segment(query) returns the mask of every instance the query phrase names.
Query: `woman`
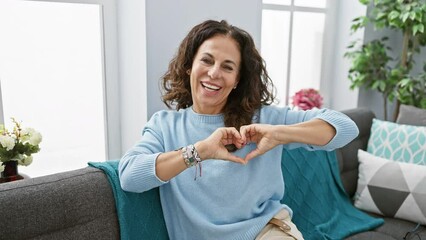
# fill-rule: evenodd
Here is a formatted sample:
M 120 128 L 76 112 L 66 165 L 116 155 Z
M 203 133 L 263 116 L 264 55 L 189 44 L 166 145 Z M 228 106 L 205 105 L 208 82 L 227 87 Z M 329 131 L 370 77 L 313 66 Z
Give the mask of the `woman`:
M 168 107 L 175 105 L 176 110 L 160 111 L 153 115 L 145 127 L 140 142 L 123 156 L 119 165 L 119 173 L 122 187 L 125 191 L 143 192 L 159 186 L 165 221 L 170 239 L 273 239 L 275 235 L 283 239 L 304 239 L 291 220 L 292 210 L 279 202 L 284 196 L 284 184 L 281 169 L 281 157 L 283 148 L 303 147 L 312 150 L 330 150 L 344 146 L 357 136 L 358 130 L 354 122 L 341 113 L 325 109 L 306 111 L 296 111 L 269 105 L 273 102 L 272 84 L 267 74 L 263 60 L 257 51 L 250 34 L 224 21 L 208 20 L 194 27 L 182 42 L 163 79 L 164 94 L 162 99 Z

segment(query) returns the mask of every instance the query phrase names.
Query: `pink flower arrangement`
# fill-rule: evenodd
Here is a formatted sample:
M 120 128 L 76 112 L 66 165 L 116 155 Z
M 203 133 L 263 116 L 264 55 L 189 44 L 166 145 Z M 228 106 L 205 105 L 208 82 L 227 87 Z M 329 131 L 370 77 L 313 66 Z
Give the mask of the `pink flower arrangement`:
M 294 96 L 292 98 L 292 104 L 302 110 L 307 110 L 311 109 L 315 107 L 320 109 L 323 103 L 323 99 L 318 90 L 311 88 L 307 89 L 301 89 L 300 91 L 296 92 Z

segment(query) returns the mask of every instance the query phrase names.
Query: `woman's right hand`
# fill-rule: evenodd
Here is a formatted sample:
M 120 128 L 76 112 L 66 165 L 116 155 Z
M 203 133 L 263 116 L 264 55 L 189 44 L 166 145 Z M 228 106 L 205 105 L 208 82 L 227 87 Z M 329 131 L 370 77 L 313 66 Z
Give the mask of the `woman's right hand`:
M 209 159 L 218 159 L 231 161 L 244 164 L 247 162 L 243 159 L 229 152 L 228 151 L 225 146 L 229 144 L 233 144 L 239 149 L 244 146 L 244 143 L 239 132 L 233 127 L 223 127 L 217 129 L 207 138 L 194 144 L 202 160 Z

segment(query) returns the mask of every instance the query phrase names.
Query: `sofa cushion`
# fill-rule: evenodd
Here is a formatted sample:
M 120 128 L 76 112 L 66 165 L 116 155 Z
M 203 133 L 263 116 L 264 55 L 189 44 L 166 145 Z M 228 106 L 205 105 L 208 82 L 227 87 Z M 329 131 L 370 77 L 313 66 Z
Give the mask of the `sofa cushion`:
M 374 154 L 373 155 L 396 161 L 426 165 L 426 127 L 422 127 L 400 124 L 374 119 L 371 128 L 371 135 L 368 142 L 367 152 Z
M 380 216 L 385 220 L 385 224 L 382 225 L 374 230 L 374 232 L 381 233 L 388 236 L 387 240 L 388 239 L 395 239 L 400 240 L 407 236 L 407 233 L 412 233 L 412 236 L 406 238 L 407 240 L 412 239 L 412 240 L 419 239 L 426 239 L 426 226 L 422 225 L 420 226 L 416 223 L 409 221 L 396 218 L 386 217 Z M 379 216 L 375 214 L 371 213 L 369 214 L 373 216 Z M 377 238 L 371 238 L 375 240 Z
M 358 108 L 341 111 L 345 114 L 355 122 L 359 130 L 359 135 L 351 142 L 342 148 L 336 150 L 336 154 L 339 162 L 340 177 L 347 193 L 352 198 L 356 191 L 356 188 L 358 176 L 358 168 L 357 149 L 367 150 L 367 143 L 370 135 L 372 120 L 375 116 L 373 112 L 366 108 Z
M 401 124 L 405 124 L 419 126 L 426 126 L 426 109 L 422 109 L 407 105 L 402 104 L 400 107 L 398 117 L 396 122 Z
M 359 166 L 359 175 L 357 193 L 356 191 L 354 205 L 360 209 L 380 214 L 386 216 L 399 218 L 421 223 L 426 225 L 426 187 L 426 166 L 414 164 L 392 161 L 375 156 L 362 150 L 358 150 Z

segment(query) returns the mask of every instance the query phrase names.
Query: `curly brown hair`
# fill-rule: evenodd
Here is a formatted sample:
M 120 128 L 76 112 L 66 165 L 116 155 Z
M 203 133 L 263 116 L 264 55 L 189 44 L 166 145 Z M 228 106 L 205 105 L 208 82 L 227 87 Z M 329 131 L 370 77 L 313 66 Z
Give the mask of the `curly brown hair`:
M 229 24 L 225 20 L 219 21 L 211 20 L 207 20 L 193 27 L 181 43 L 177 53 L 170 62 L 167 71 L 162 77 L 162 85 L 164 92 L 162 99 L 169 109 L 173 104 L 177 110 L 192 106 L 193 102 L 191 92 L 190 77 L 186 72 L 192 68 L 193 61 L 198 49 L 204 41 L 218 35 L 231 36 L 238 44 L 241 55 L 241 64 L 239 72 L 239 82 L 237 88 L 232 91 L 228 97 L 226 104 L 223 110 L 225 126 L 239 128 L 244 125 L 250 124 L 255 113 L 262 105 L 269 105 L 275 100 L 273 83 L 267 73 L 265 63 L 256 48 L 252 37 L 245 31 Z

